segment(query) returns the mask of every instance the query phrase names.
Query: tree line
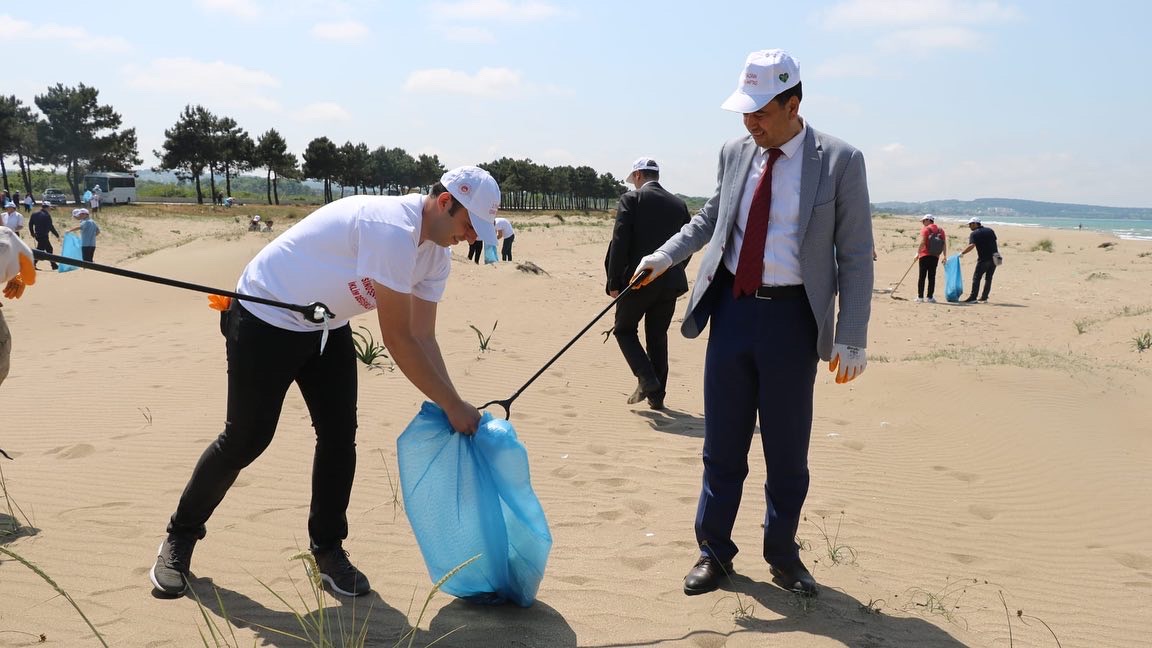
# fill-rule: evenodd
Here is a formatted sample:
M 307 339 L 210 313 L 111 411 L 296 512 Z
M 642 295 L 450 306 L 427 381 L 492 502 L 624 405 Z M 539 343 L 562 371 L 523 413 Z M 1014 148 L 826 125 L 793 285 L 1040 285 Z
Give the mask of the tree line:
M 154 171 L 174 171 L 178 179 L 194 182 L 197 201 L 203 204 L 206 195 L 202 180 L 206 175 L 208 200 L 222 195 L 216 179 L 222 177 L 225 194 L 231 194 L 232 178 L 249 171 L 263 170 L 268 204 L 279 204 L 279 178 L 321 181 L 325 203 L 335 199 L 334 187 L 338 187 L 342 197 L 349 188 L 353 193 L 400 194 L 432 186 L 446 170 L 436 155 L 412 155 L 403 149 L 349 142 L 339 146 L 323 135 L 310 141 L 299 160 L 277 129 L 269 129 L 255 139 L 231 117 L 217 115 L 200 105 L 186 105 L 171 128 L 164 130 L 164 143 L 153 153 L 159 161 Z M 74 199 L 79 201 L 83 176 L 90 171 L 129 171 L 140 164 L 135 128 L 122 128 L 121 117 L 111 106 L 98 104 L 98 89 L 81 84 L 74 88 L 58 84 L 33 100 L 41 115 L 13 95 L 0 97 L 0 173 L 5 191 L 10 189 L 5 157 L 16 157 L 20 180 L 28 194 L 32 194 L 32 165 L 63 167 Z M 506 157 L 477 165 L 489 171 L 502 187 L 502 210 L 584 210 L 609 208 L 626 188 L 609 173 L 599 174 L 589 166 L 548 166 Z

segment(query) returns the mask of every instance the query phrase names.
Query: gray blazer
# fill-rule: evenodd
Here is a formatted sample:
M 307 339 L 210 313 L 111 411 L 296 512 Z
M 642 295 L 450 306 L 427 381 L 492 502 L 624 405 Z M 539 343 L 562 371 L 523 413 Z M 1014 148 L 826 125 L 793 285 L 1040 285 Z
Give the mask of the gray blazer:
M 863 154 L 841 140 L 814 130 L 809 124 L 804 142 L 799 215 L 800 257 L 801 275 L 818 329 L 817 351 L 821 359 L 830 360 L 833 342 L 865 348 L 874 277 L 872 223 Z M 750 135 L 725 142 L 720 154 L 717 191 L 687 225 L 658 249 L 678 263 L 707 245 L 680 330 L 687 337 L 696 338 L 706 325 L 712 309 L 711 300 L 704 298 L 720 264 L 735 223 L 745 183 L 757 147 Z M 839 293 L 839 314 L 835 315 L 835 297 Z

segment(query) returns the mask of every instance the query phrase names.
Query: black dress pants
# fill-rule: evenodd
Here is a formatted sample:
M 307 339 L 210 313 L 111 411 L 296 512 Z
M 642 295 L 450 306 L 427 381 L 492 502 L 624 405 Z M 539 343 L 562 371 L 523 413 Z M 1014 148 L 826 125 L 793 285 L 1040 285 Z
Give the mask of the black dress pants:
M 668 370 L 668 329 L 675 311 L 676 297 L 670 297 L 650 286 L 628 292 L 617 302 L 614 335 L 629 367 L 646 393 L 663 398 L 666 392 Z M 638 329 L 641 318 L 644 322 L 646 351 L 639 339 Z
M 204 537 L 207 521 L 241 472 L 267 448 L 274 436 L 286 392 L 295 381 L 308 407 L 316 437 L 311 480 L 312 491 L 308 528 L 312 548 L 334 548 L 348 535 L 346 514 L 356 465 L 355 437 L 356 433 L 357 368 L 350 325 L 331 330 L 325 349 L 320 353 L 321 332 L 295 332 L 272 326 L 255 317 L 234 301 L 231 309 L 221 315 L 221 328 L 226 338 L 228 373 L 227 419 L 223 433 L 202 453 L 168 526 L 168 532 Z

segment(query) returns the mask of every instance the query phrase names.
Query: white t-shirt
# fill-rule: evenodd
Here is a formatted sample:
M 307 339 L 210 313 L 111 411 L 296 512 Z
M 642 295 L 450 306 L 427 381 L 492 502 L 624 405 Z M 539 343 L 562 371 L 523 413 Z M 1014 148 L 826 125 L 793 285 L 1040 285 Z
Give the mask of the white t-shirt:
M 373 196 L 351 196 L 333 202 L 317 210 L 281 234 L 259 252 L 245 268 L 237 284 L 237 292 L 299 305 L 322 301 L 335 316 L 328 324 L 333 328 L 346 325 L 351 317 L 376 309 L 373 281 L 401 293 L 410 294 L 426 301 L 437 302 L 442 298 L 451 266 L 450 250 L 431 241 L 420 243 L 421 215 L 425 196 L 413 194 L 399 197 Z M 242 302 L 245 309 L 266 323 L 291 331 L 313 331 L 322 329 L 323 325 L 305 320 L 302 314 L 287 309 L 250 302 Z
M 19 233 L 25 223 L 22 215 L 19 211 L 14 211 L 9 214 L 5 211 L 0 211 L 0 224 L 9 228 Z
M 506 218 L 498 217 L 495 220 L 494 225 L 499 235 L 503 238 L 508 238 L 515 235 L 515 233 L 511 224 Z

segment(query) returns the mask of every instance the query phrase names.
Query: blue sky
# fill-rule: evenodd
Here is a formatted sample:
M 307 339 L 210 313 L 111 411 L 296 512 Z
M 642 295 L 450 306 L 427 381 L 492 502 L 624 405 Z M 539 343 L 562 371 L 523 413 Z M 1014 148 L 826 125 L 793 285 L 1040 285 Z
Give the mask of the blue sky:
M 745 57 L 751 50 L 781 47 L 799 59 L 806 93 L 800 110 L 811 125 L 860 147 L 866 157 L 872 201 L 999 197 L 1152 208 L 1152 88 L 1151 3 L 1144 0 L 1026 0 L 832 0 L 812 2 L 475 0 L 420 2 L 337 0 L 201 0 L 96 3 L 65 0 L 38 4 L 0 3 L 0 37 L 8 54 L 0 89 L 29 103 L 53 83 L 93 85 L 137 132 L 145 165 L 153 165 L 164 134 L 189 102 L 234 118 L 254 136 L 276 127 L 296 154 L 317 136 L 438 155 L 448 167 L 509 156 L 551 165 L 588 165 L 623 178 L 634 158 L 648 154 L 661 162 L 665 187 L 689 195 L 709 195 L 715 188 L 717 154 L 724 140 L 744 134 L 740 116 L 718 107 L 735 87 Z

